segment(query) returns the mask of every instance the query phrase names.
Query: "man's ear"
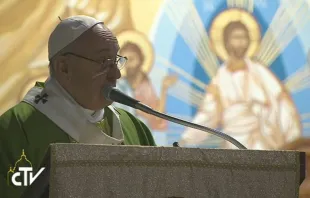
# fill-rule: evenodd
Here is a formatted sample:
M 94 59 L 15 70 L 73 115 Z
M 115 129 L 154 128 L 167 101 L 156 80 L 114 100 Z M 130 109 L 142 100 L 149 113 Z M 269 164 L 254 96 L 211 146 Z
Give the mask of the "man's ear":
M 54 62 L 54 70 L 57 76 L 58 76 L 65 79 L 70 79 L 71 74 L 67 58 L 64 56 L 59 56 Z

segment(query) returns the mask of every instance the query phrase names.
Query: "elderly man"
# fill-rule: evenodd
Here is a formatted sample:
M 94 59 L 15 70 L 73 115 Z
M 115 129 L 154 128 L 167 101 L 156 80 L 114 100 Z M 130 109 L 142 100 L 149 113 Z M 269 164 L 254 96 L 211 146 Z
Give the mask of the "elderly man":
M 155 146 L 155 142 L 148 128 L 139 120 L 129 113 L 121 109 L 111 106 L 112 102 L 105 99 L 102 93 L 103 86 L 116 86 L 116 81 L 121 77 L 120 70 L 126 62 L 126 58 L 118 55 L 119 48 L 117 40 L 110 30 L 101 22 L 93 18 L 85 16 L 74 16 L 63 20 L 59 23 L 49 38 L 48 49 L 50 64 L 50 76 L 45 83 L 38 82 L 26 95 L 22 102 L 13 107 L 0 117 L 0 195 L 6 197 L 19 197 L 23 191 L 23 187 L 17 187 L 12 184 L 9 175 L 18 169 L 19 164 L 14 163 L 20 158 L 23 150 L 24 159 L 32 164 L 33 169 L 37 170 L 50 143 L 74 143 L 107 144 L 144 145 Z

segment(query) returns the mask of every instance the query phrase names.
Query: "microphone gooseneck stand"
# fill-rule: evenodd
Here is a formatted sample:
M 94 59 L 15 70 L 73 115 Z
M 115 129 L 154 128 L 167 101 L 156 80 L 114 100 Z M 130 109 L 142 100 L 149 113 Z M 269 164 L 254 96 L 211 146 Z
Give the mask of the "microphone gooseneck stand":
M 168 115 L 158 112 L 147 106 L 139 102 L 135 104 L 135 108 L 140 110 L 146 113 L 151 114 L 153 115 L 169 121 L 185 126 L 196 129 L 213 134 L 214 135 L 224 139 L 230 142 L 240 149 L 248 149 L 238 141 L 232 137 L 218 130 L 203 126 L 193 123 L 187 121 Z M 178 143 L 176 141 L 173 145 L 174 147 L 178 147 Z
M 181 125 L 200 130 L 214 135 L 226 140 L 230 142 L 238 148 L 241 149 L 247 149 L 247 148 L 235 139 L 232 137 L 218 130 L 203 126 L 183 120 L 169 115 L 158 112 L 154 110 L 150 107 L 131 97 L 123 93 L 119 90 L 116 88 L 110 86 L 106 86 L 103 90 L 103 94 L 104 96 L 107 100 L 116 102 L 136 109 L 140 110 L 144 112 L 155 116 Z M 176 141 L 173 145 L 174 147 L 178 147 L 178 143 Z

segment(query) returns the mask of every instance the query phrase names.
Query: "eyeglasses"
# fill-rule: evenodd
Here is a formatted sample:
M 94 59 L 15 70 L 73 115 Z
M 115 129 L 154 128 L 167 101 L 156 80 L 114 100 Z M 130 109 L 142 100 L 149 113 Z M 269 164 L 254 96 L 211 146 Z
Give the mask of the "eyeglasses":
M 116 60 L 110 59 L 109 58 L 102 61 L 102 62 L 91 59 L 77 54 L 68 52 L 63 54 L 64 56 L 68 55 L 72 55 L 86 60 L 94 62 L 101 65 L 103 67 L 112 65 L 116 65 L 119 70 L 123 69 L 128 59 L 129 58 L 118 55 L 116 56 Z

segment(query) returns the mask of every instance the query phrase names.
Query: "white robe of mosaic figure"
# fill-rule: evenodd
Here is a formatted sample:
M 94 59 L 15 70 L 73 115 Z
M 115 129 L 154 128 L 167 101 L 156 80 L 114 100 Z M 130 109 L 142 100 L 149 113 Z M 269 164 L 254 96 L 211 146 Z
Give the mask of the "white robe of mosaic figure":
M 207 89 L 206 95 L 202 104 L 198 112 L 192 122 L 212 128 L 221 128 L 227 134 L 231 136 L 250 149 L 277 149 L 285 143 L 293 140 L 301 135 L 301 125 L 298 113 L 295 106 L 285 88 L 269 69 L 262 65 L 246 58 L 246 69 L 232 72 L 228 68 L 225 63 L 220 68 Z M 182 135 L 180 145 L 196 145 L 207 139 L 210 134 L 193 129 L 188 128 Z M 235 146 L 226 141 L 222 148 L 236 148 Z

